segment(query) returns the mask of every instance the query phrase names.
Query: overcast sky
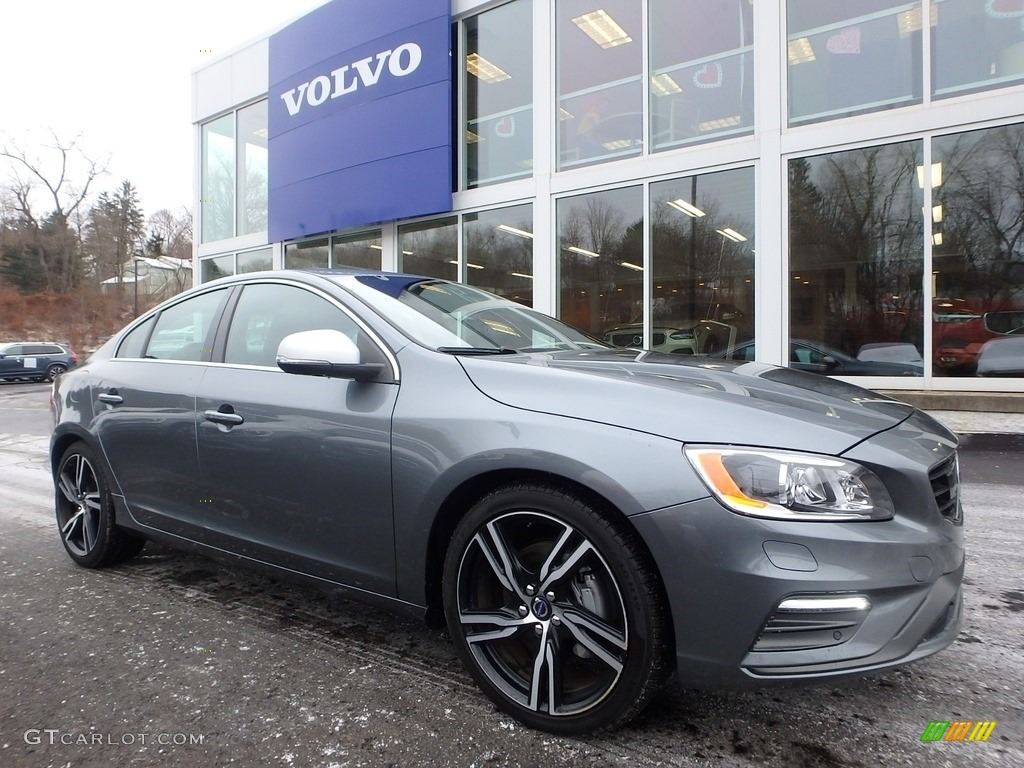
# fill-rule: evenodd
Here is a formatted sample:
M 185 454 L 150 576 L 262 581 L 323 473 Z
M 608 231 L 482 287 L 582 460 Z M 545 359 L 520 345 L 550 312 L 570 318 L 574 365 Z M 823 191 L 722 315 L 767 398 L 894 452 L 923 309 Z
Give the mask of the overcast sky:
M 136 186 L 146 216 L 162 208 L 192 207 L 193 136 L 190 109 L 191 72 L 199 66 L 324 2 L 315 0 L 4 0 L 0 18 L 0 145 L 9 137 L 32 154 L 45 156 L 44 144 L 51 143 L 50 129 L 65 142 L 78 136 L 79 145 L 92 157 L 110 157 L 109 173 L 100 179 L 95 191 L 112 190 L 127 178 Z M 10 179 L 6 161 L 0 159 L 0 186 Z

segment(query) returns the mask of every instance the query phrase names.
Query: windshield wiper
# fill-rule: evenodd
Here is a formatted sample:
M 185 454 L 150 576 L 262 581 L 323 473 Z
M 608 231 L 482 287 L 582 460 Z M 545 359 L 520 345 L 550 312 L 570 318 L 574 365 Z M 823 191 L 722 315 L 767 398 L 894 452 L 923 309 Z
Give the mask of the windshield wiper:
M 476 356 L 491 355 L 499 355 L 520 354 L 517 350 L 508 348 L 494 347 L 489 348 L 483 347 L 438 347 L 437 351 L 444 353 L 455 355 L 472 355 Z

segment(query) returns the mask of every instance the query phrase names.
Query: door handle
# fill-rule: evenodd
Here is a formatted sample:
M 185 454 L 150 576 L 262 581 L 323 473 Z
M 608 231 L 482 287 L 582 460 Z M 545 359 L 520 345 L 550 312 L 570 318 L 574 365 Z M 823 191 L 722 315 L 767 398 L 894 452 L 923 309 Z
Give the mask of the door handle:
M 117 394 L 117 390 L 111 390 L 108 392 L 99 394 L 96 398 L 100 401 L 111 405 L 115 405 L 123 403 L 123 397 Z
M 204 413 L 204 418 L 209 421 L 230 426 L 242 424 L 245 420 L 241 415 L 233 412 L 227 412 L 220 410 L 206 410 Z M 230 406 L 221 406 L 226 407 L 230 408 Z

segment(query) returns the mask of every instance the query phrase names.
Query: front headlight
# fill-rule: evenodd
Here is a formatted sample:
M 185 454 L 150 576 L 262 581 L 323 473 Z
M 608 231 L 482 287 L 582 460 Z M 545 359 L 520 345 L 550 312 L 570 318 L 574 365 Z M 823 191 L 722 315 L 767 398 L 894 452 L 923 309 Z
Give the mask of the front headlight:
M 685 455 L 716 498 L 731 510 L 747 516 L 788 520 L 839 521 L 881 520 L 892 518 L 894 511 L 891 499 L 878 477 L 865 467 L 841 459 L 807 454 L 744 448 L 693 446 L 684 448 Z

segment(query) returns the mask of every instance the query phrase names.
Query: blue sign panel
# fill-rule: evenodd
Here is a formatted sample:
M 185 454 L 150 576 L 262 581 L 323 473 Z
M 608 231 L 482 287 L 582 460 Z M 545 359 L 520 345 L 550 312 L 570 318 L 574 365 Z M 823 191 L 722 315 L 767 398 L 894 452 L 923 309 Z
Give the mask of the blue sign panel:
M 393 219 L 450 211 L 452 207 L 450 0 L 332 0 L 272 36 L 269 42 L 269 239 L 277 241 Z

